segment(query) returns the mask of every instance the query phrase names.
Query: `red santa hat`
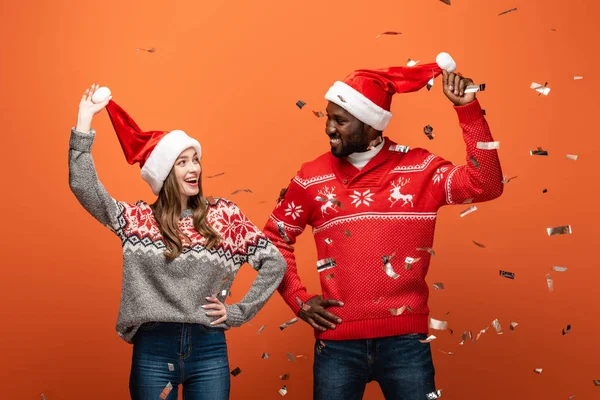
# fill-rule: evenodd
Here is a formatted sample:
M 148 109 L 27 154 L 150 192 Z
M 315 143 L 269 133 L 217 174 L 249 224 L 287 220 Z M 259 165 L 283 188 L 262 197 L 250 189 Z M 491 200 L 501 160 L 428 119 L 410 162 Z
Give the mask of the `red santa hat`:
M 190 137 L 183 130 L 163 131 L 153 131 L 143 132 L 129 115 L 118 105 L 114 101 L 110 100 L 106 108 L 125 155 L 128 164 L 140 163 L 142 177 L 151 187 L 154 194 L 159 194 L 164 182 L 181 152 L 191 147 L 195 149 L 199 158 L 201 158 L 201 147 L 198 141 Z
M 361 69 L 353 72 L 345 78 L 343 82 L 337 80 L 326 93 L 325 98 L 343 108 L 359 120 L 377 130 L 381 131 L 386 128 L 392 116 L 390 109 L 392 97 L 395 93 L 406 93 L 416 91 L 427 85 L 430 80 L 433 85 L 433 79 L 444 71 L 453 72 L 456 68 L 456 64 L 448 53 L 439 53 L 436 59 L 436 63 L 425 64 L 411 67 L 392 67 L 384 69 L 372 70 Z

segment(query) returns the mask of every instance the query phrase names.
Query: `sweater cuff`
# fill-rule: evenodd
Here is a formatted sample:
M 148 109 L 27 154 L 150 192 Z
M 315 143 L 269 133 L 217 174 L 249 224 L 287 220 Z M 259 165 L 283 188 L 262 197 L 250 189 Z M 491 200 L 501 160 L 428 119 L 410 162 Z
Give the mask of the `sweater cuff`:
M 461 106 L 454 106 L 458 116 L 460 124 L 468 124 L 473 122 L 483 117 L 483 112 L 477 98 L 475 100 L 465 105 Z
M 94 129 L 92 128 L 89 133 L 85 133 L 79 132 L 74 128 L 71 129 L 70 145 L 70 149 L 82 152 L 90 152 L 96 133 Z
M 227 319 L 224 323 L 230 327 L 239 327 L 245 322 L 244 317 L 239 307 L 235 304 L 229 305 L 225 304 L 227 315 Z

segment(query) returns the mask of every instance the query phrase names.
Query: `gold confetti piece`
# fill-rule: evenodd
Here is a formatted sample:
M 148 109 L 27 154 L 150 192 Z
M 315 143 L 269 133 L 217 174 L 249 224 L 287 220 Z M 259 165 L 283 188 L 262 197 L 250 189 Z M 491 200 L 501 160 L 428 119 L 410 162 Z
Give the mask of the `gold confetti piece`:
M 412 265 L 420 260 L 420 258 L 418 258 L 406 257 L 405 262 L 405 270 L 412 270 Z
M 206 177 L 208 178 L 213 178 L 224 175 L 225 173 L 226 172 L 222 172 L 209 176 Z
M 474 205 L 468 208 L 469 209 L 464 210 L 460 213 L 460 217 L 463 217 L 477 210 L 477 207 Z
M 574 161 L 578 159 L 579 156 L 578 155 L 574 155 L 568 154 L 567 153 L 566 158 L 570 160 L 574 160 Z
M 463 204 L 471 204 L 473 200 L 473 198 L 469 198 L 465 200 L 464 199 Z
M 475 168 L 479 168 L 480 166 L 480 164 L 474 156 L 470 156 L 469 159 L 475 167 Z
M 287 393 L 287 387 L 285 385 L 280 389 L 279 388 L 278 392 L 282 397 L 286 395 Z
M 543 85 L 533 82 L 532 83 L 530 87 L 530 88 L 536 90 L 541 96 L 542 94 L 547 96 L 551 89 L 545 86 L 549 83 L 547 82 Z
M 479 149 L 486 150 L 490 150 L 499 149 L 500 145 L 500 143 L 499 141 L 495 141 L 493 142 L 477 142 L 476 146 L 478 150 Z
M 550 274 L 546 274 L 546 278 L 549 291 L 549 292 L 553 292 L 554 290 L 554 284 L 553 279 Z
M 296 358 L 293 354 L 288 352 L 289 353 L 286 353 L 288 360 L 292 362 L 296 362 Z
M 261 357 L 264 359 L 268 359 L 269 358 L 269 354 L 267 353 L 263 353 Z
M 301 109 L 307 104 L 304 101 L 300 100 L 299 99 L 296 103 L 297 107 L 300 109 Z
M 429 125 L 426 125 L 423 130 L 424 130 L 424 134 L 431 140 L 435 139 L 434 138 L 433 129 L 434 128 Z
M 391 314 L 395 316 L 401 315 L 407 308 L 407 306 L 405 305 L 401 307 L 396 309 L 390 309 Z
M 507 176 L 504 176 L 503 179 L 502 183 L 505 184 L 507 184 L 512 180 L 518 177 L 519 176 L 516 176 L 512 177 L 507 180 Z
M 447 330 L 448 328 L 448 322 L 446 321 L 437 320 L 433 318 L 430 318 L 430 320 L 429 327 L 433 329 L 440 330 Z
M 600 380 L 593 380 L 594 385 L 596 386 L 600 386 Z
M 399 276 L 394 270 L 389 260 L 394 257 L 393 256 L 393 255 L 388 257 L 388 256 L 383 255 L 385 256 L 382 256 L 383 264 L 383 269 L 388 276 L 394 279 L 400 278 L 399 277 Z
M 288 243 L 291 241 L 288 236 L 286 231 L 285 230 L 285 223 L 281 221 L 277 221 L 276 224 L 277 227 L 280 235 L 285 242 Z
M 553 265 L 552 270 L 558 272 L 563 272 L 567 271 L 568 268 L 566 267 L 558 266 L 554 266 Z
M 572 234 L 572 229 L 570 225 L 566 226 L 560 226 L 551 228 L 547 228 L 547 232 L 549 236 L 561 235 L 568 234 Z
M 445 289 L 444 284 L 441 282 L 437 283 L 433 283 L 433 288 L 436 290 L 441 290 Z
M 137 51 L 145 51 L 149 53 L 153 53 L 157 50 L 155 48 L 145 49 L 141 48 L 137 48 Z
M 534 372 L 537 374 L 541 374 L 543 369 L 541 368 L 537 368 L 533 370 L 535 371 Z
M 283 374 L 279 376 L 280 380 L 289 380 L 290 374 Z
M 426 395 L 427 400 L 432 400 L 439 399 L 441 396 L 441 389 L 427 394 Z M 441 1 L 446 3 L 447 4 L 449 4 L 450 0 L 442 0 Z M 447 3 L 445 2 L 447 1 Z
M 235 369 L 231 371 L 231 375 L 235 376 L 234 377 L 240 374 L 241 373 L 241 369 L 238 367 L 235 368 Z
M 514 331 L 516 326 L 518 326 L 518 323 L 516 322 L 511 322 L 510 325 L 509 329 L 511 330 L 509 331 Z
M 500 276 L 503 277 L 511 279 L 513 279 L 515 278 L 515 274 L 513 272 L 509 272 L 501 270 L 500 271 Z
M 238 189 L 233 192 L 230 194 L 234 195 L 241 192 L 246 192 L 251 193 L 253 192 L 249 189 Z
M 422 343 L 430 343 L 431 341 L 436 339 L 437 337 L 433 335 L 429 335 L 426 339 L 422 340 L 419 340 L 421 344 Z
M 517 10 L 516 6 L 515 8 L 512 8 L 503 12 L 502 12 L 499 14 L 497 15 L 499 16 L 512 12 Z
M 583 79 L 583 76 L 574 76 L 574 80 L 579 80 Z
M 416 60 L 416 61 L 409 58 L 407 62 L 407 66 L 409 67 L 413 67 L 414 66 L 418 63 L 420 62 L 420 60 Z
M 447 352 L 440 349 L 438 349 L 439 351 L 445 354 L 449 355 L 453 355 L 456 353 L 451 352 Z
M 499 333 L 499 335 L 503 334 L 502 328 L 498 319 L 494 319 L 496 320 L 492 321 L 492 325 L 495 329 L 498 335 Z
M 435 256 L 435 252 L 432 248 L 424 247 L 419 247 L 421 248 L 416 248 L 417 251 L 425 251 L 429 253 L 432 257 Z
M 257 334 L 261 334 L 265 328 L 266 326 L 267 325 L 264 325 L 258 330 Z
M 472 241 L 475 245 L 481 248 L 486 248 L 486 246 L 484 244 L 476 242 L 477 241 Z
M 566 329 L 562 329 L 562 334 L 563 336 L 569 333 L 571 329 L 571 325 L 567 325 Z
M 480 330 L 480 331 L 477 336 L 474 340 L 471 338 L 474 342 L 475 341 L 479 340 L 480 336 L 485 333 L 486 333 L 489 328 L 488 326 L 487 328 Z
M 312 111 L 314 115 L 318 118 L 324 117 L 324 113 L 320 111 L 313 111 L 315 110 Z
M 474 85 L 468 85 L 465 89 L 464 93 L 473 93 L 477 92 L 484 91 L 486 87 L 486 86 L 485 82 L 484 84 Z
M 169 371 L 173 371 L 175 370 L 174 366 L 175 365 L 171 363 L 167 363 L 168 365 L 168 369 Z
M 391 31 L 386 31 L 381 33 L 376 36 L 376 39 L 382 36 L 383 35 L 388 35 L 392 36 L 399 35 L 403 34 L 401 32 Z
M 317 268 L 318 272 L 321 272 L 334 267 L 336 266 L 336 261 L 332 258 L 326 258 L 317 261 Z
M 330 275 L 329 273 L 326 277 L 326 281 L 327 281 L 335 277 L 335 276 L 332 272 Z
M 351 235 L 351 234 L 350 230 L 345 230 L 344 232 L 347 237 L 350 237 Z
M 168 383 L 161 393 L 159 397 L 163 400 L 167 398 L 169 394 L 172 390 L 173 387 L 170 381 Z
M 293 324 L 297 322 L 298 322 L 298 318 L 296 317 L 292 319 L 279 326 L 280 330 L 283 330 Z

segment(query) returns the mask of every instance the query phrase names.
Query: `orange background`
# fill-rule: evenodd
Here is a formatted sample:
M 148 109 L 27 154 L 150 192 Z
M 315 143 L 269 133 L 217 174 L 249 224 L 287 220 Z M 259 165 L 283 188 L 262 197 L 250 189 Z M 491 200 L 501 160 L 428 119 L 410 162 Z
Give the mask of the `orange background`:
M 279 193 L 302 164 L 329 150 L 323 122 L 309 111 L 325 109 L 324 94 L 330 85 L 354 69 L 404 65 L 409 58 L 431 63 L 440 50 L 452 54 L 463 74 L 488 87 L 478 95 L 497 141 L 505 175 L 515 176 L 500 199 L 479 205 L 479 210 L 462 219 L 458 215 L 466 206 L 441 209 L 428 282 L 444 282 L 446 290 L 430 292 L 431 317 L 448 320 L 455 333 L 433 331 L 439 338 L 432 342 L 437 381 L 445 399 L 566 399 L 575 393 L 578 399 L 600 398 L 600 390 L 591 380 L 600 378 L 600 303 L 594 296 L 598 286 L 597 227 L 598 171 L 592 163 L 600 143 L 596 126 L 599 81 L 597 73 L 600 5 L 597 1 L 499 1 L 453 0 L 452 7 L 435 0 L 338 1 L 48 1 L 2 2 L 0 15 L 2 43 L 1 109 L 3 190 L 1 239 L 3 254 L 1 347 L 3 398 L 94 399 L 127 399 L 131 349 L 114 331 L 121 286 L 121 253 L 118 239 L 86 213 L 69 190 L 67 162 L 69 130 L 75 123 L 80 95 L 92 81 L 111 88 L 116 101 L 129 111 L 143 129 L 184 129 L 203 144 L 204 192 L 232 199 L 262 228 Z M 240 367 L 243 373 L 232 379 L 232 399 L 278 399 L 277 390 L 286 383 L 290 400 L 311 398 L 313 337 L 309 326 L 301 322 L 281 332 L 277 326 L 294 317 L 277 293 L 252 322 L 227 333 L 231 368 Z M 396 96 L 392 109 L 395 116 L 385 133 L 402 144 L 426 148 L 452 161 L 464 162 L 464 147 L 455 113 L 437 81 L 432 91 Z M 105 111 L 93 120 L 98 133 L 93 152 L 100 178 L 113 197 L 125 201 L 154 200 L 148 185 L 141 180 L 138 166 L 127 165 Z M 310 291 L 318 291 L 314 244 L 308 228 L 296 247 L 301 274 Z M 233 301 L 240 299 L 255 275 L 246 266 L 233 286 Z M 477 342 L 458 346 L 463 329 L 475 333 L 489 325 L 491 329 Z M 547 237 L 546 228 L 572 224 L 571 236 Z M 528 87 L 533 82 L 548 83 L 551 93 L 542 97 Z M 383 399 L 377 384 L 369 384 L 365 399 Z M 541 145 L 551 156 L 531 157 L 528 151 Z M 426 124 L 434 126 L 435 139 L 430 142 L 422 132 Z M 499 268 L 517 273 L 514 281 L 497 276 Z M 497 335 L 490 322 L 499 317 L 505 335 Z M 544 275 L 552 273 L 556 289 L 549 294 Z M 290 363 L 286 352 L 309 356 Z M 383 31 L 401 31 L 403 35 L 375 37 Z M 569 267 L 567 273 L 552 272 L 553 265 Z M 294 104 L 300 98 L 309 104 L 300 111 Z M 230 194 L 240 188 L 250 188 L 254 193 Z M 513 7 L 519 10 L 500 17 L 496 14 Z M 568 161 L 565 154 L 579 154 L 579 161 Z M 511 320 L 519 323 L 514 333 L 508 330 Z M 289 381 L 278 380 L 283 373 L 292 374 Z M 135 50 L 156 47 L 154 54 Z M 212 180 L 205 177 L 221 172 L 226 174 Z M 486 244 L 487 249 L 476 247 L 471 240 Z M 268 325 L 261 335 L 255 334 L 263 323 Z M 571 323 L 571 334 L 560 334 Z

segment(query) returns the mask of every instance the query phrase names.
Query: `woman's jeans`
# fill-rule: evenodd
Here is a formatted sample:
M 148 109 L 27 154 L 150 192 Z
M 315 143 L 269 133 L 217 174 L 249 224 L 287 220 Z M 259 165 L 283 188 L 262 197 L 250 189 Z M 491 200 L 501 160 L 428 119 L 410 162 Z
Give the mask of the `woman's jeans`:
M 226 341 L 223 329 L 209 327 L 198 324 L 192 324 L 157 322 L 144 323 L 135 335 L 130 378 L 130 393 L 132 400 L 163 399 L 176 400 L 178 396 L 178 385 L 182 384 L 184 400 L 228 400 L 230 391 L 230 380 Z M 173 389 L 168 388 L 169 383 Z

